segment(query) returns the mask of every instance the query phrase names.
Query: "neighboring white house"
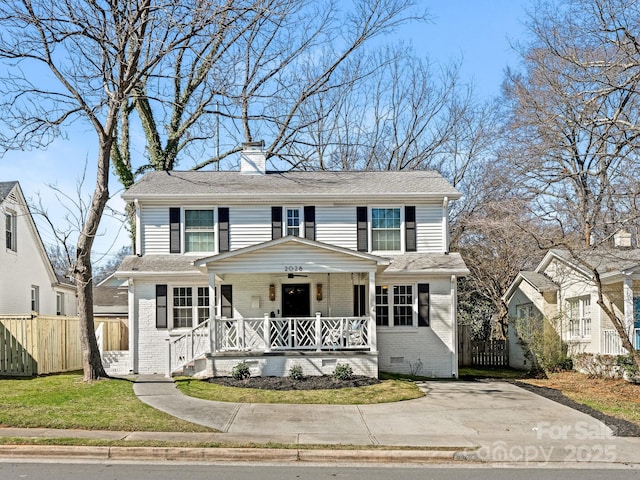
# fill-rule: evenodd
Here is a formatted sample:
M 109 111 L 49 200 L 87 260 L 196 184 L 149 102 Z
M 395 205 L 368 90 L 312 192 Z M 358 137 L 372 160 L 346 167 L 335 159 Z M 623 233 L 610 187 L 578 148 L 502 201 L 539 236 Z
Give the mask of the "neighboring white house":
M 531 320 L 546 318 L 550 320 L 569 347 L 569 354 L 585 353 L 615 355 L 628 353 L 622 348 L 620 338 L 606 314 L 597 304 L 597 288 L 590 270 L 566 250 L 554 249 L 549 251 L 534 272 L 521 271 L 504 296 L 509 308 L 509 339 L 510 365 L 517 368 L 529 368 L 531 360 L 525 355 L 527 330 L 536 327 Z M 640 249 L 630 248 L 628 237 L 617 237 L 617 248 L 600 249 L 586 253 L 581 258 L 586 264 L 597 268 L 602 282 L 605 301 L 612 304 L 617 315 L 624 319 L 628 336 L 635 348 L 640 348 Z
M 469 273 L 459 253 L 449 253 L 448 204 L 461 194 L 437 173 L 426 171 L 396 172 L 266 172 L 264 155 L 258 144 L 246 144 L 241 157 L 241 172 L 149 172 L 122 196 L 136 207 L 136 255 L 126 257 L 114 276 L 129 282 L 130 370 L 137 373 L 184 373 L 203 376 L 227 375 L 238 362 L 248 361 L 253 374 L 285 376 L 292 365 L 300 365 L 307 375 L 331 373 L 338 363 L 349 363 L 356 373 L 377 376 L 379 370 L 442 377 L 457 377 L 456 300 L 456 278 Z
M 4 233 L 2 246 L 0 250 L 0 315 L 23 315 L 35 312 L 44 315 L 66 315 L 73 316 L 77 314 L 75 287 L 65 279 L 57 278 L 34 222 L 18 181 L 11 182 L 0 182 L 0 211 Z

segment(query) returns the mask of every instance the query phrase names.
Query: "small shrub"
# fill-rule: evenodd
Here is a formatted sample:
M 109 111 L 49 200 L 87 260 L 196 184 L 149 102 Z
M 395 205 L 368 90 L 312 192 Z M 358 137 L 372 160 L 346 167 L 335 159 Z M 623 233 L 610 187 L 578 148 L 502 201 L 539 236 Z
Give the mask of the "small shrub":
M 333 372 L 333 376 L 335 380 L 344 381 L 352 379 L 353 375 L 353 370 L 349 364 L 340 364 L 338 363 L 335 368 Z
M 616 358 L 616 365 L 622 368 L 627 374 L 634 375 L 638 374 L 639 372 L 638 366 L 636 365 L 632 355 L 630 353 L 625 355 L 618 355 Z
M 248 364 L 243 361 L 232 368 L 231 375 L 235 380 L 243 380 L 248 379 L 251 375 L 250 369 Z
M 302 367 L 299 365 L 294 365 L 290 367 L 289 372 L 289 376 L 293 379 L 297 381 L 302 380 L 304 379 L 304 375 Z

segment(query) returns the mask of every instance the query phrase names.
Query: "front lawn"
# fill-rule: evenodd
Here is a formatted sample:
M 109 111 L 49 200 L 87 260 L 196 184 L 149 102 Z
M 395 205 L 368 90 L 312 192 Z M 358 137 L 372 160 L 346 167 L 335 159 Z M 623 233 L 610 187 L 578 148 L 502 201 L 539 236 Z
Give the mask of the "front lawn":
M 210 429 L 172 417 L 145 404 L 138 400 L 133 391 L 133 382 L 125 380 L 111 379 L 90 383 L 82 382 L 82 374 L 72 373 L 25 379 L 0 379 L 0 426 L 9 427 L 35 427 L 65 429 L 186 432 L 210 432 Z
M 273 390 L 246 388 L 228 387 L 204 381 L 180 378 L 176 380 L 177 386 L 184 394 L 198 398 L 217 401 L 251 403 L 323 404 L 370 404 L 395 402 L 423 397 L 424 393 L 412 382 L 404 380 L 386 380 L 374 385 L 351 388 L 316 390 Z

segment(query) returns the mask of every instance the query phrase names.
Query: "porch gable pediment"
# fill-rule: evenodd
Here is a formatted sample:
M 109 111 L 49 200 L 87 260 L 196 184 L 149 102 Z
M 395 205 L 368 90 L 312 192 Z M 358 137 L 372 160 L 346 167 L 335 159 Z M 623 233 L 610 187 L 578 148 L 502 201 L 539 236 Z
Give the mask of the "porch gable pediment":
M 317 273 L 350 272 L 375 272 L 378 267 L 389 265 L 389 259 L 347 249 L 307 239 L 292 236 L 288 236 L 217 255 L 204 258 L 194 261 L 194 265 L 202 271 L 215 271 L 219 273 L 239 273 L 260 272 L 264 273 L 299 272 Z

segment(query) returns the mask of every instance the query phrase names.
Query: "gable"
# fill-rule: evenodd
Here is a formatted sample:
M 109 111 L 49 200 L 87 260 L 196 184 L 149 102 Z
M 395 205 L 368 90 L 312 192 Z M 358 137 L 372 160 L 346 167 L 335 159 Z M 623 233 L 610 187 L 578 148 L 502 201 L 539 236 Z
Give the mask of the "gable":
M 194 264 L 202 270 L 210 269 L 220 273 L 326 273 L 374 272 L 379 264 L 386 265 L 390 262 L 383 258 L 349 250 L 295 237 L 284 237 L 279 239 L 224 254 L 198 260 Z

